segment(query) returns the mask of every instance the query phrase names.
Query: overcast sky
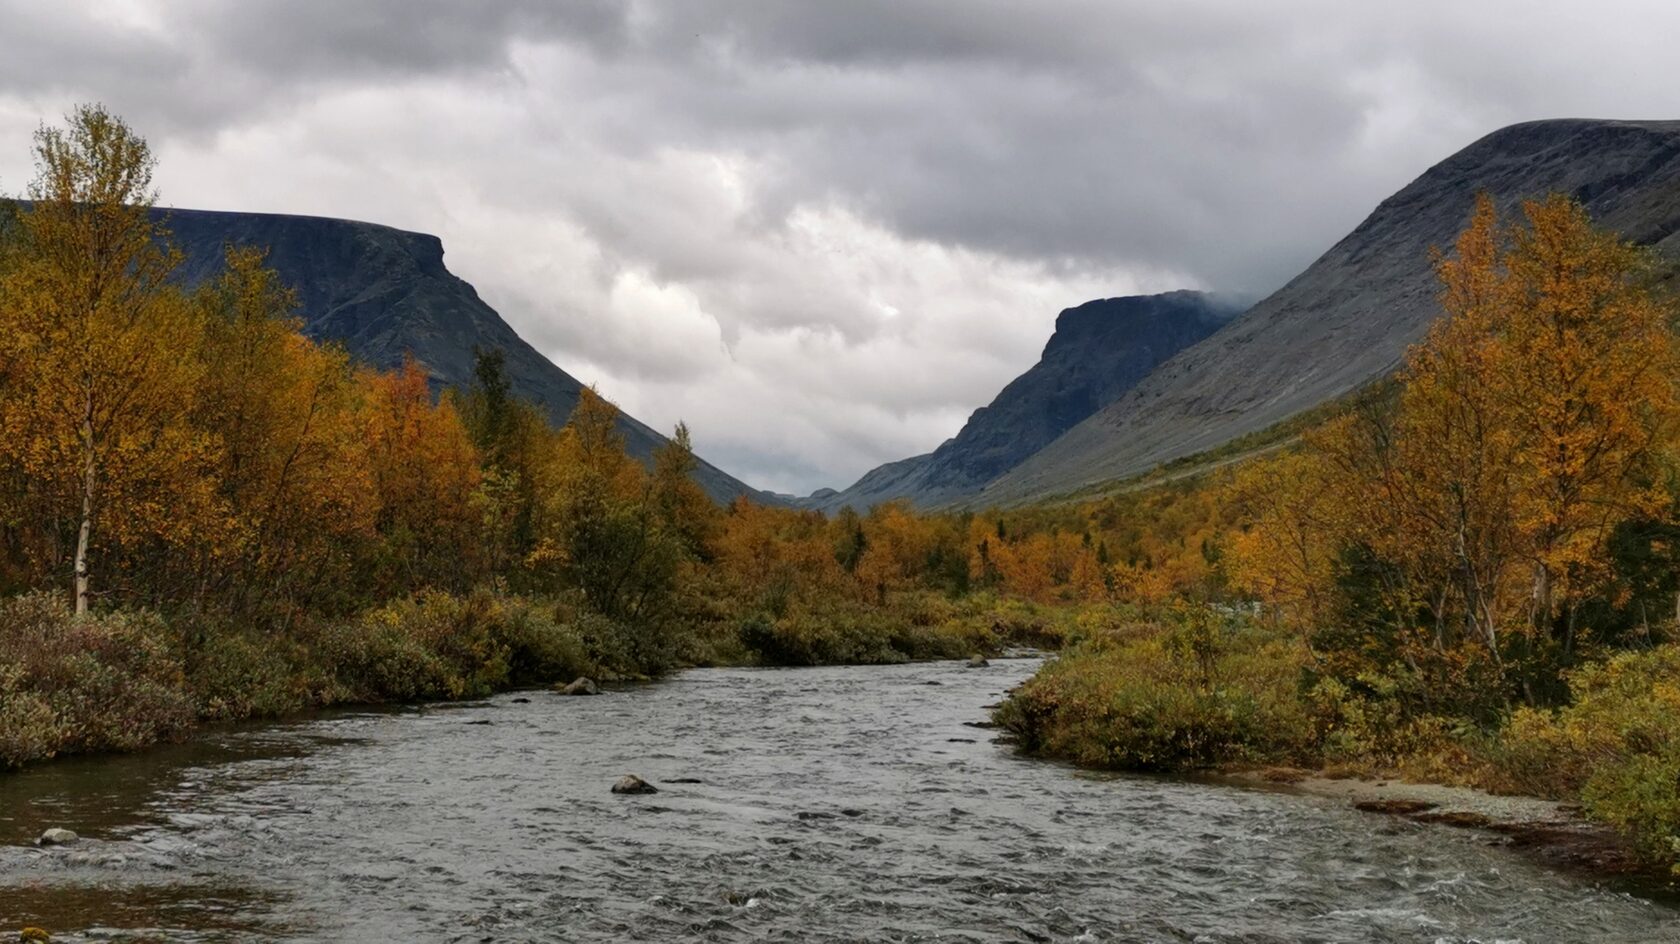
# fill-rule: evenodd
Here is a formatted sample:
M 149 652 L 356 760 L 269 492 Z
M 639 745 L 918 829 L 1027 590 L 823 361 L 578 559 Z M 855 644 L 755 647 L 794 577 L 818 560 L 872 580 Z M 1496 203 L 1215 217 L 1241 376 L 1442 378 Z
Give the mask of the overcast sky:
M 1680 5 L 1672 2 L 1076 2 L 1072 0 L 740 0 L 177 0 L 0 0 L 0 191 L 20 191 L 29 178 L 28 133 L 81 101 L 104 101 L 153 142 L 164 205 L 343 216 L 439 234 L 450 266 L 554 361 L 657 428 L 688 420 L 702 455 L 755 485 L 789 492 L 844 485 L 877 463 L 932 449 L 1038 356 L 1060 309 L 1097 297 L 1196 287 L 1263 294 L 1279 286 L 1427 166 L 1502 124 L 1549 116 L 1680 118 Z

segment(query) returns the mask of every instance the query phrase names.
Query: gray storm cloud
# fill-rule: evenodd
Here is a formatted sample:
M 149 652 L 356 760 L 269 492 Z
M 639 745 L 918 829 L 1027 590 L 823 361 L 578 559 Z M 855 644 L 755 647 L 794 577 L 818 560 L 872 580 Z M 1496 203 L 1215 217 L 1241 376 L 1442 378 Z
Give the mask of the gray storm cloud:
M 28 177 L 27 133 L 77 101 L 102 100 L 132 120 L 160 151 L 165 203 L 368 218 L 441 235 L 453 267 L 543 351 L 644 419 L 662 426 L 688 419 L 706 456 L 755 484 L 788 491 L 843 484 L 874 464 L 932 448 L 1038 355 L 1058 310 L 1094 297 L 1194 286 L 1258 293 L 1275 288 L 1427 165 L 1501 124 L 1543 116 L 1673 117 L 1677 67 L 1666 46 L 1680 19 L 1670 3 L 1462 4 L 1003 2 L 988 0 L 449 2 L 442 0 L 1 2 L 0 188 L 17 190 Z

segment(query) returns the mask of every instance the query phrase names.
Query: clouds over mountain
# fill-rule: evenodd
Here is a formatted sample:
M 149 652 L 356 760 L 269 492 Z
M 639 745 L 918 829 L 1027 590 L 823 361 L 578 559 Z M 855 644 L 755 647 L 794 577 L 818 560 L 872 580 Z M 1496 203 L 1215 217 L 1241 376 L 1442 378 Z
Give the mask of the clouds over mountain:
M 19 189 L 29 176 L 24 136 L 76 100 L 100 99 L 130 118 L 159 148 L 166 204 L 352 216 L 440 234 L 458 271 L 537 346 L 650 422 L 689 420 L 709 457 L 755 484 L 790 490 L 844 482 L 884 459 L 929 450 L 1038 355 L 1058 310 L 1091 298 L 1196 286 L 1260 292 L 1274 288 L 1431 161 L 1507 121 L 1572 113 L 1624 118 L 1660 115 L 1678 71 L 1665 45 L 1680 17 L 1668 4 L 1601 4 L 1580 15 L 1568 4 L 1423 2 L 1352 12 L 1346 4 L 1158 3 L 857 0 L 843 4 L 706 0 L 553 2 L 108 0 L 48 4 L 0 0 L 0 142 L 0 188 Z

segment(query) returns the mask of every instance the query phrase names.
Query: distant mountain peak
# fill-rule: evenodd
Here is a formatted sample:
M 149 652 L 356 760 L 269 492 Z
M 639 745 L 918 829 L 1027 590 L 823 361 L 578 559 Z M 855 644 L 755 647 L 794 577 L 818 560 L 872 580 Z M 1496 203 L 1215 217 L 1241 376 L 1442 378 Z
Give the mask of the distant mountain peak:
M 840 493 L 826 488 L 800 503 L 832 511 L 849 504 L 863 509 L 885 500 L 903 498 L 926 507 L 961 502 L 1133 386 L 1166 358 L 1212 333 L 1242 311 L 1240 300 L 1182 289 L 1162 294 L 1099 299 L 1063 310 L 1037 364 L 1007 385 L 990 404 L 976 409 L 960 432 L 930 453 L 880 466 Z
M 1242 318 L 1173 357 L 1144 381 L 993 482 L 975 501 L 1016 504 L 1134 475 L 1267 427 L 1389 375 L 1440 312 L 1429 249 L 1449 247 L 1469 216 L 1476 193 L 1486 191 L 1507 210 L 1522 200 L 1561 191 L 1581 201 L 1599 224 L 1672 255 L 1680 244 L 1680 122 L 1557 119 L 1519 123 L 1492 132 L 1433 166 L 1404 188 L 1382 201 L 1364 221 L 1281 289 L 1253 306 Z

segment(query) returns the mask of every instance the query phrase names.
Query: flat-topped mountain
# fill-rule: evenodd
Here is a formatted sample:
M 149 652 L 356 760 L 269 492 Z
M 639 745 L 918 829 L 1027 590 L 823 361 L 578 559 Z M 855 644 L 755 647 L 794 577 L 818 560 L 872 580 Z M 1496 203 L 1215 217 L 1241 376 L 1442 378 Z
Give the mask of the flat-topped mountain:
M 191 283 L 211 279 L 222 269 L 225 245 L 234 244 L 268 248 L 268 262 L 297 292 L 305 331 L 314 338 L 337 341 L 362 362 L 381 368 L 397 367 L 410 352 L 440 385 L 465 386 L 472 382 L 474 348 L 499 348 L 505 352 L 505 367 L 513 392 L 544 407 L 555 422 L 563 422 L 576 405 L 582 385 L 521 338 L 471 286 L 445 268 L 442 242 L 436 237 L 363 222 L 305 216 L 159 209 L 185 257 L 182 276 Z M 695 475 L 710 495 L 723 502 L 743 493 L 765 501 L 765 496 L 703 461 Z M 665 438 L 634 418 L 621 414 L 620 425 L 629 453 L 646 460 Z
M 975 411 L 959 433 L 932 452 L 880 466 L 843 491 L 823 490 L 800 503 L 832 511 L 848 504 L 861 509 L 892 498 L 904 498 L 928 508 L 962 501 L 1131 388 L 1165 359 L 1216 331 L 1242 310 L 1240 302 L 1190 291 L 1179 291 L 1156 295 L 1101 299 L 1063 310 L 1038 363 L 1007 385 L 990 404 Z
M 1293 280 L 1217 333 L 1177 354 L 1136 386 L 988 485 L 973 501 L 982 504 L 1023 502 L 1141 473 L 1168 461 L 1210 449 L 1366 385 L 1394 371 L 1439 311 L 1429 249 L 1448 247 L 1469 218 L 1476 192 L 1487 191 L 1504 207 L 1557 190 L 1580 199 L 1598 223 L 1669 252 L 1680 245 L 1680 122 L 1572 120 L 1521 123 L 1492 133 L 1438 164 L 1378 206 L 1366 220 Z

